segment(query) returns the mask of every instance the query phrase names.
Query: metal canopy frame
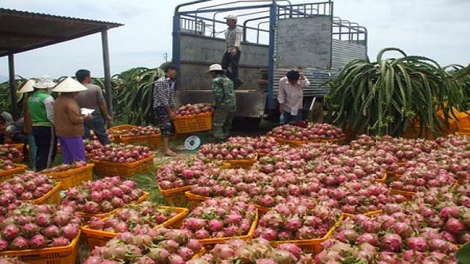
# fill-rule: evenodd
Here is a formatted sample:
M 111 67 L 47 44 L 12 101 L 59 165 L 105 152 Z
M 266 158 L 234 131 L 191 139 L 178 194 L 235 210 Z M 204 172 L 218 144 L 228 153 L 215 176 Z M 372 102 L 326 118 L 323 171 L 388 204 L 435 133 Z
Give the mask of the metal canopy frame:
M 9 72 L 9 82 L 11 98 L 11 112 L 14 117 L 18 117 L 18 110 L 16 100 L 14 54 L 64 42 L 97 33 L 101 33 L 105 84 L 105 89 L 106 93 L 105 97 L 109 110 L 112 111 L 111 88 L 111 81 L 108 40 L 107 31 L 112 28 L 122 26 L 124 24 L 60 16 L 22 11 L 0 8 L 0 57 L 8 56 Z

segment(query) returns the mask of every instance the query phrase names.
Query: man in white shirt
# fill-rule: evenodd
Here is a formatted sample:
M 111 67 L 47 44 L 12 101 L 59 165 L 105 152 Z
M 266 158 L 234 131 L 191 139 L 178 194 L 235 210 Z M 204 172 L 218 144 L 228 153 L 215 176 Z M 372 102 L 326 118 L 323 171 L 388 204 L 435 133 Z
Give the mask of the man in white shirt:
M 299 67 L 297 71 L 296 70 L 292 70 L 287 73 L 285 77 L 282 77 L 279 81 L 279 91 L 278 95 L 279 109 L 280 113 L 284 115 L 284 122 L 288 123 L 302 120 L 303 102 L 303 89 L 309 86 L 310 84 L 309 80 L 303 75 L 302 68 Z
M 239 79 L 238 72 L 238 66 L 241 55 L 241 40 L 243 33 L 242 29 L 236 25 L 237 21 L 237 16 L 233 15 L 228 15 L 230 16 L 225 17 L 228 27 L 225 33 L 225 52 L 223 56 L 221 64 L 222 68 L 226 71 L 226 75 L 234 82 L 234 88 L 236 89 L 244 83 Z

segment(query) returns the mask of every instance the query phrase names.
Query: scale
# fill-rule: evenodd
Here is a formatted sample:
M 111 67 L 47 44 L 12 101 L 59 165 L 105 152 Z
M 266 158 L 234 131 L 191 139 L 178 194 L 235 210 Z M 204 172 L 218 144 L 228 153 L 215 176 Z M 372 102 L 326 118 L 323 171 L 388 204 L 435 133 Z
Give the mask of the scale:
M 199 148 L 202 142 L 201 137 L 198 135 L 189 135 L 184 141 L 184 145 L 185 149 L 191 151 L 195 150 Z

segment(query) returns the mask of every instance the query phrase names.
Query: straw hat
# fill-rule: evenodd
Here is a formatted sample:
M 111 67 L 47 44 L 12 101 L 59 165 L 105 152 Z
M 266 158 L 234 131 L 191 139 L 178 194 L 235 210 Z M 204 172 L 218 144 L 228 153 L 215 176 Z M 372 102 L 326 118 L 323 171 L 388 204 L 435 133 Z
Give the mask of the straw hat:
M 77 92 L 86 90 L 89 89 L 74 79 L 70 77 L 67 77 L 67 78 L 58 84 L 52 91 L 53 92 L 64 92 L 62 93 Z
M 51 77 L 47 75 L 44 75 L 39 78 L 38 78 L 36 82 L 33 86 L 34 88 L 41 89 L 46 89 L 53 88 L 56 84 L 52 79 Z
M 227 20 L 232 20 L 237 21 L 237 16 L 235 15 L 229 15 L 226 17 L 223 18 Z
M 219 71 L 223 71 L 223 69 L 221 65 L 219 64 L 212 64 L 211 66 L 210 64 L 209 70 L 206 72 Z
M 34 91 L 33 85 L 34 86 L 36 82 L 34 79 L 29 79 L 18 92 L 19 93 L 26 93 Z

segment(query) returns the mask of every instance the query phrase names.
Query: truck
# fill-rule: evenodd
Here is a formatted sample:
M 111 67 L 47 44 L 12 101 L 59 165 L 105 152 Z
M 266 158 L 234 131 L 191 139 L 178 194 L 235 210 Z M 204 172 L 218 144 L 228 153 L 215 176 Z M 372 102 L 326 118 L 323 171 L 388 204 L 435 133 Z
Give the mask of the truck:
M 277 97 L 279 87 L 278 80 L 290 70 L 302 65 L 304 73 L 312 84 L 304 90 L 304 114 L 308 114 L 316 102 L 320 102 L 329 89 L 325 83 L 336 76 L 343 67 L 353 59 L 367 59 L 367 29 L 357 23 L 342 19 L 333 14 L 333 1 L 294 4 L 287 0 L 252 1 L 248 0 L 227 1 L 199 0 L 178 5 L 175 9 L 173 20 L 173 41 L 172 46 L 173 62 L 179 69 L 175 98 L 176 103 L 180 105 L 199 102 L 212 103 L 211 80 L 205 73 L 211 64 L 220 63 L 225 49 L 224 31 L 227 27 L 224 17 L 230 14 L 236 15 L 238 19 L 237 25 L 243 29 L 242 46 L 242 53 L 239 65 L 239 75 L 244 84 L 236 90 L 237 104 L 236 118 L 241 119 L 243 124 L 256 125 L 264 118 L 275 121 L 279 117 Z

